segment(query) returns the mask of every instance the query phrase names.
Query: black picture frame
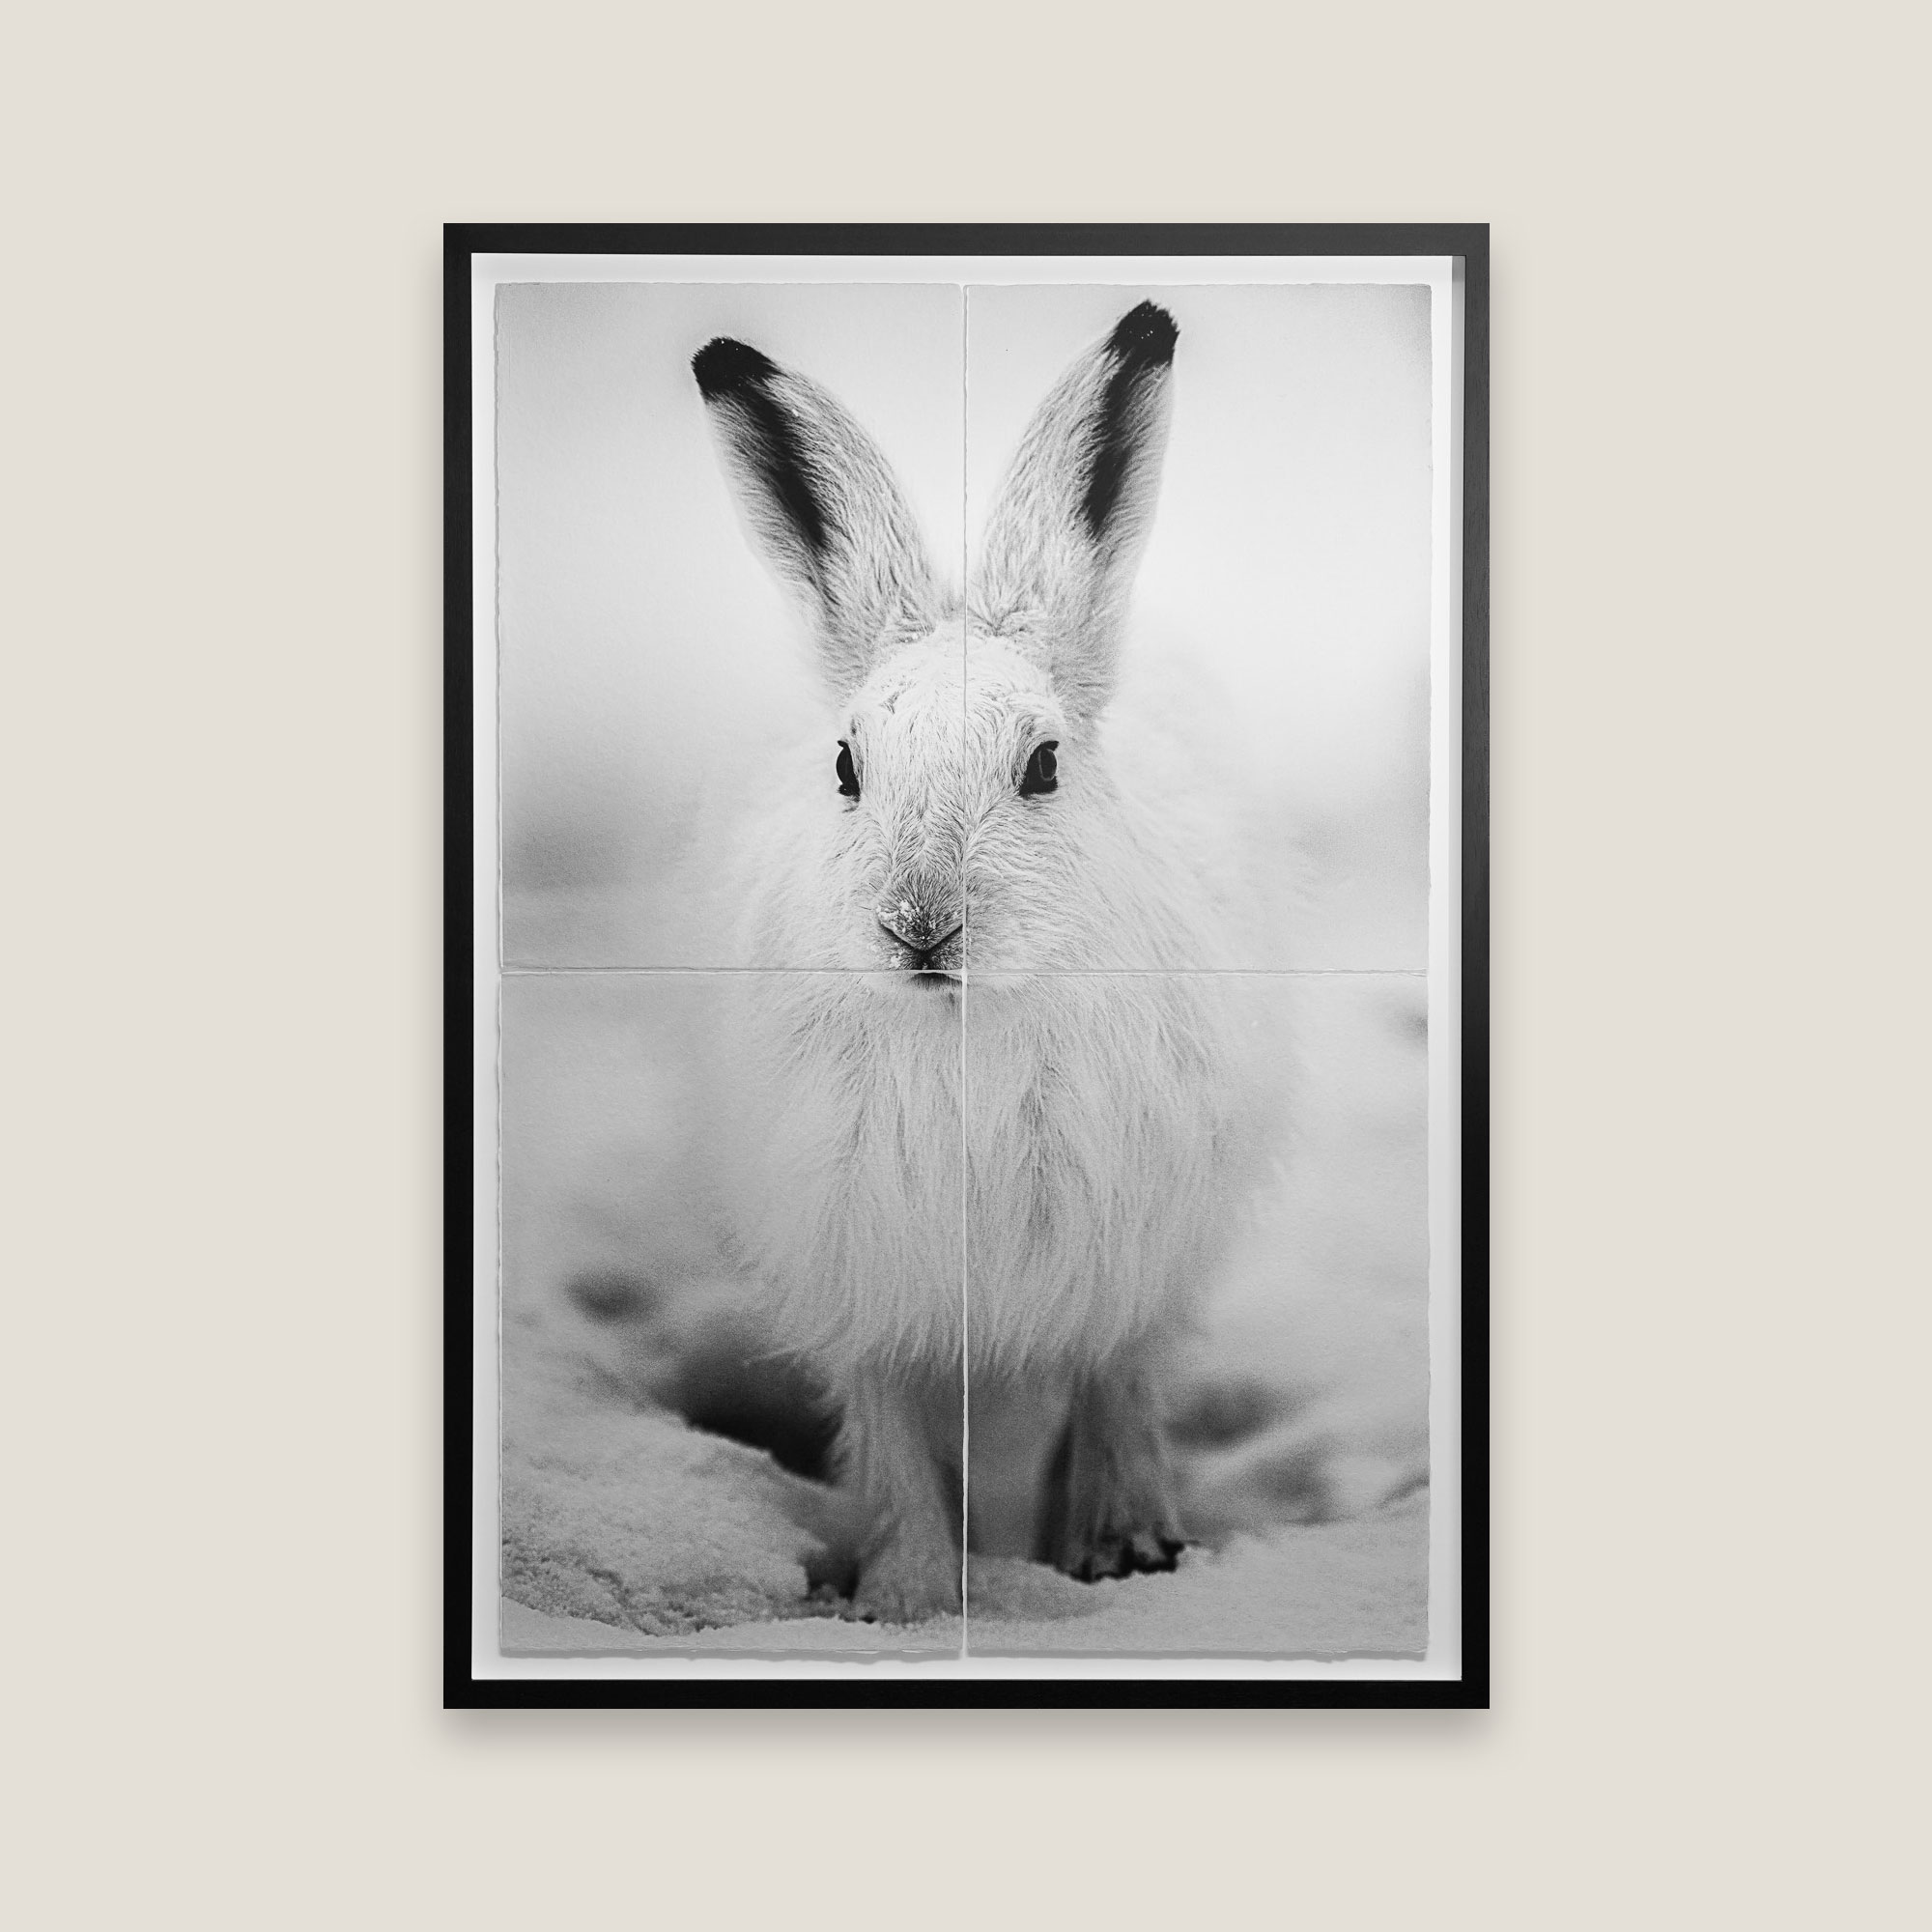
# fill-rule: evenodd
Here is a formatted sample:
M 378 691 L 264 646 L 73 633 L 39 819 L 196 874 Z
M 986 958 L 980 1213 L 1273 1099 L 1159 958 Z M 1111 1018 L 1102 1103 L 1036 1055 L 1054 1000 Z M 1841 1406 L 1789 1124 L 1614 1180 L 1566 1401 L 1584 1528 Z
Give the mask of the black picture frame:
M 1489 233 L 1487 224 L 450 224 L 444 228 L 444 1708 L 1489 1708 Z M 755 1682 L 479 1678 L 471 1670 L 473 1354 L 473 732 L 471 258 L 479 254 L 1456 257 L 1463 277 L 1461 1090 L 1462 1674 L 1443 1680 L 1231 1679 L 880 1681 L 856 1668 L 848 1680 L 769 1678 Z

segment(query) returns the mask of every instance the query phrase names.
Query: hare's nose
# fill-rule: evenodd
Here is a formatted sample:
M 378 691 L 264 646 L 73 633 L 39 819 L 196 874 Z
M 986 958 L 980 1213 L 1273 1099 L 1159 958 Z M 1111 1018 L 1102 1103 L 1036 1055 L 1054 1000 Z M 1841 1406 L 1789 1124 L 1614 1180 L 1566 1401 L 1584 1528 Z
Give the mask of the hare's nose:
M 943 932 L 934 932 L 929 924 L 922 923 L 915 926 L 912 922 L 890 923 L 882 919 L 879 923 L 881 929 L 887 936 L 911 952 L 921 954 L 936 952 L 963 929 L 956 923 Z
M 908 953 L 916 965 L 922 965 L 962 930 L 960 923 L 915 902 L 901 901 L 881 910 L 877 919 L 880 931 Z
M 883 932 L 901 945 L 915 952 L 924 951 L 934 943 L 941 923 L 934 909 L 921 896 L 908 895 L 890 899 L 878 907 L 877 922 Z

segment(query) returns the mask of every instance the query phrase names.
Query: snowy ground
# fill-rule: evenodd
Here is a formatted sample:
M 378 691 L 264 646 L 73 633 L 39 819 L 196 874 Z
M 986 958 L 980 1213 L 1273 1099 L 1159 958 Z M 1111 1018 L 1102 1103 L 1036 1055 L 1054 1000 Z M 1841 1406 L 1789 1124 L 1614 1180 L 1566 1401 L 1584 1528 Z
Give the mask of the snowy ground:
M 708 975 L 510 980 L 504 1003 L 503 1647 L 512 1653 L 681 1650 L 958 1654 L 962 1620 L 883 1631 L 839 1615 L 840 1518 L 833 1492 L 735 1435 L 765 1441 L 810 1466 L 811 1423 L 798 1388 L 759 1346 L 755 1293 L 724 1270 L 709 1238 L 697 1179 L 685 1171 L 692 1058 Z M 1295 1100 L 1273 1177 L 1212 1294 L 1185 1372 L 1169 1395 L 1195 1548 L 1177 1574 L 1083 1586 L 1030 1562 L 975 1561 L 967 1600 L 974 1651 L 1415 1655 L 1425 1647 L 1427 1522 L 1423 980 L 1400 975 L 1231 979 L 1254 1041 Z
M 838 1653 L 859 1656 L 975 1655 L 1228 1653 L 1320 1658 L 1419 1655 L 1426 1646 L 1427 1510 L 1418 1498 L 1357 1521 L 1284 1528 L 1264 1538 L 1240 1537 L 1222 1551 L 1191 1551 L 1177 1574 L 1081 1585 L 1034 1565 L 1005 1560 L 972 1565 L 970 1620 L 952 1616 L 916 1629 L 880 1630 L 825 1613 L 698 1627 L 673 1636 L 646 1634 L 634 1626 L 554 1615 L 505 1598 L 502 1644 L 507 1654 L 650 1653 L 693 1650 L 718 1654 Z

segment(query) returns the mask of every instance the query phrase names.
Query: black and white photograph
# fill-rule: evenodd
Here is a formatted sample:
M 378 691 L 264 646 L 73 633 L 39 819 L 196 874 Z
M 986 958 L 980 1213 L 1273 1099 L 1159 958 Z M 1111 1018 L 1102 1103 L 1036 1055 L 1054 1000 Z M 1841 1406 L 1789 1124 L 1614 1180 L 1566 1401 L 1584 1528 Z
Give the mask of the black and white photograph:
M 1451 1692 L 1463 1683 L 1462 1040 L 1463 278 L 1442 253 L 959 257 L 475 253 L 469 263 L 473 932 L 469 1322 L 469 1669 L 495 1686 L 569 1680 L 580 1695 L 777 1678 L 837 1688 L 1149 1682 Z

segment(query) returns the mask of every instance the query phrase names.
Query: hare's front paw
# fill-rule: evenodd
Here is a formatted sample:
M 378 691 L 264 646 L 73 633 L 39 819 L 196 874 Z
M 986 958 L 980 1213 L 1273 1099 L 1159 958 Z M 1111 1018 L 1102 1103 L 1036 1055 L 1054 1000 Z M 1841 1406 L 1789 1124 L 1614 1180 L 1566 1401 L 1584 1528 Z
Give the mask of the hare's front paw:
M 1175 1569 L 1186 1542 L 1170 1503 L 1171 1489 L 1164 1447 L 1155 1430 L 1139 1423 L 1109 1437 L 1093 1427 L 1092 1417 L 1076 1416 L 1066 1446 L 1062 1489 L 1050 1501 L 1042 1555 L 1065 1573 L 1084 1582 Z
M 961 1606 L 959 1559 L 952 1549 L 921 1551 L 895 1545 L 863 1565 L 853 1602 L 853 1614 L 863 1620 L 890 1624 L 909 1624 L 933 1616 L 957 1613 Z
M 1154 1527 L 1138 1528 L 1103 1526 L 1064 1546 L 1058 1566 L 1081 1582 L 1089 1582 L 1145 1573 L 1174 1571 L 1186 1543 L 1173 1524 L 1164 1520 Z

